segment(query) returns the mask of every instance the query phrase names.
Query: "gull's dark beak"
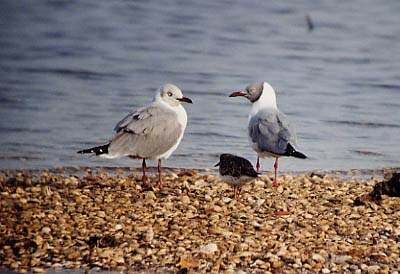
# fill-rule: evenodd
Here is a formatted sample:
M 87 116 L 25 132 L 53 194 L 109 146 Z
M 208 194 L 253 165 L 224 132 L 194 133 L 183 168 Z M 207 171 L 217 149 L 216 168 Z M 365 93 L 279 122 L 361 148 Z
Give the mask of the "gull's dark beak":
M 237 92 L 233 92 L 233 93 L 228 96 L 231 97 L 245 96 L 247 93 L 243 91 L 235 91 Z
M 220 165 L 220 162 L 218 162 L 218 163 L 213 166 L 216 167 Z
M 186 97 L 184 97 L 176 99 L 182 102 L 191 103 L 192 104 L 193 103 L 191 99 Z

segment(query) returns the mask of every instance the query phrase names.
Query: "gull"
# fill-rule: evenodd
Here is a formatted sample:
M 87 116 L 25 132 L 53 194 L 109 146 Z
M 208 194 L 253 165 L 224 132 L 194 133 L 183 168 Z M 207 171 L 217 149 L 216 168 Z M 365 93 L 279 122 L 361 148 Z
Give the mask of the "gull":
M 147 183 L 146 170 L 146 159 L 158 160 L 158 183 L 160 187 L 162 186 L 161 165 L 161 161 L 166 159 L 176 150 L 182 139 L 187 123 L 187 114 L 180 102 L 192 103 L 192 100 L 183 96 L 182 91 L 176 86 L 172 84 L 165 84 L 158 89 L 152 102 L 148 105 L 138 109 L 130 113 L 117 124 L 114 129 L 114 135 L 109 142 L 103 145 L 90 148 L 78 151 L 79 154 L 90 153 L 106 158 L 115 158 L 125 156 L 136 159 L 142 159 L 142 179 L 143 183 Z
M 258 154 L 256 168 L 258 173 L 260 168 L 259 158 L 275 157 L 274 169 L 275 173 L 273 186 L 277 186 L 277 180 L 278 158 L 282 156 L 292 157 L 304 159 L 307 158 L 304 154 L 298 151 L 293 147 L 296 145 L 296 138 L 294 130 L 290 126 L 286 116 L 277 108 L 275 90 L 266 82 L 249 85 L 243 90 L 234 92 L 228 97 L 233 97 L 242 96 L 248 99 L 252 103 L 252 107 L 250 112 L 248 124 L 248 135 L 250 144 L 252 148 Z
M 225 153 L 220 155 L 220 160 L 215 166 L 215 167 L 219 166 L 219 173 L 222 179 L 232 186 L 233 186 L 234 190 L 234 195 L 235 199 L 239 197 L 242 186 L 258 177 L 259 174 L 255 171 L 251 163 L 247 159 L 230 154 Z

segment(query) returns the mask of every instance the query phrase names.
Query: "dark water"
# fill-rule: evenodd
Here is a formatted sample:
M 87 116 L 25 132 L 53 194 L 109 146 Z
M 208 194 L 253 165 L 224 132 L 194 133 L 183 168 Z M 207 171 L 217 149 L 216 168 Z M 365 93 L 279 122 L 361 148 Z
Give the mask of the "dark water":
M 239 98 L 227 98 L 230 92 L 255 81 L 266 80 L 278 90 L 278 106 L 288 115 L 298 132 L 299 149 L 310 156 L 310 160 L 282 160 L 281 168 L 285 170 L 371 168 L 400 165 L 400 1 L 299 1 L 283 3 L 279 1 L 142 1 L 0 1 L 0 168 L 35 168 L 82 165 L 130 165 L 139 166 L 140 162 L 127 159 L 105 160 L 77 155 L 76 150 L 104 141 L 110 137 L 112 128 L 127 112 L 148 102 L 158 86 L 165 82 L 176 83 L 196 104 L 187 106 L 189 121 L 187 131 L 180 147 L 166 164 L 177 167 L 211 167 L 220 152 L 230 152 L 245 156 L 254 161 L 255 157 L 247 142 L 246 127 L 249 104 Z M 311 14 L 316 29 L 309 33 L 305 19 L 305 14 Z M 272 160 L 263 160 L 264 169 L 272 168 Z

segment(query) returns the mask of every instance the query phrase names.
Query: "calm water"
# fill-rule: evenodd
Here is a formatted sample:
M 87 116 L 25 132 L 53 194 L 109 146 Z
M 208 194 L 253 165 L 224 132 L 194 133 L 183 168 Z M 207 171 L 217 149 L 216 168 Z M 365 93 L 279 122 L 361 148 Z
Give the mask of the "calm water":
M 150 101 L 156 89 L 164 82 L 176 83 L 196 104 L 186 106 L 189 118 L 188 128 L 180 147 L 168 161 L 167 166 L 211 168 L 220 152 L 229 152 L 245 156 L 254 162 L 256 157 L 247 143 L 246 130 L 247 116 L 250 106 L 243 98 L 227 98 L 230 92 L 255 81 L 265 80 L 270 82 L 278 92 L 278 105 L 289 117 L 298 133 L 299 149 L 310 156 L 309 160 L 281 160 L 281 170 L 372 168 L 400 165 L 400 1 L 299 1 L 284 4 L 278 1 L 178 1 L 125 1 L 44 1 L 24 2 L 9 0 L 0 3 L 0 168 L 36 168 L 83 165 L 124 166 L 139 166 L 140 162 L 127 159 L 105 160 L 75 154 L 76 150 L 108 140 L 115 124 L 129 111 Z M 312 33 L 307 30 L 305 14 L 310 14 L 316 27 Z M 263 160 L 264 169 L 272 168 L 272 160 Z

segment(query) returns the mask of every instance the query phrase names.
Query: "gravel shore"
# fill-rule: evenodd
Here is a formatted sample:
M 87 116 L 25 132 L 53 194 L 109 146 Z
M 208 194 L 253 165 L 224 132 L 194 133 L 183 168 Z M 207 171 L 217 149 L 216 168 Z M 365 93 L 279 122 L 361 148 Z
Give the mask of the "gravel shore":
M 368 178 L 342 176 L 326 173 L 304 173 L 279 176 L 279 186 L 275 188 L 267 175 L 243 187 L 240 200 L 233 199 L 233 190 L 211 171 L 181 170 L 167 170 L 164 177 L 165 186 L 161 189 L 142 190 L 138 171 L 131 173 L 121 169 L 110 170 L 100 169 L 84 170 L 74 173 L 48 171 L 0 171 L 0 267 L 21 272 L 45 272 L 48 268 L 63 269 L 91 269 L 161 273 L 196 273 L 200 272 L 249 273 L 347 272 L 362 273 L 398 273 L 400 266 L 400 198 L 385 197 L 379 205 L 373 202 L 358 206 L 353 205 L 356 198 L 371 191 L 374 185 L 382 179 L 375 176 Z

